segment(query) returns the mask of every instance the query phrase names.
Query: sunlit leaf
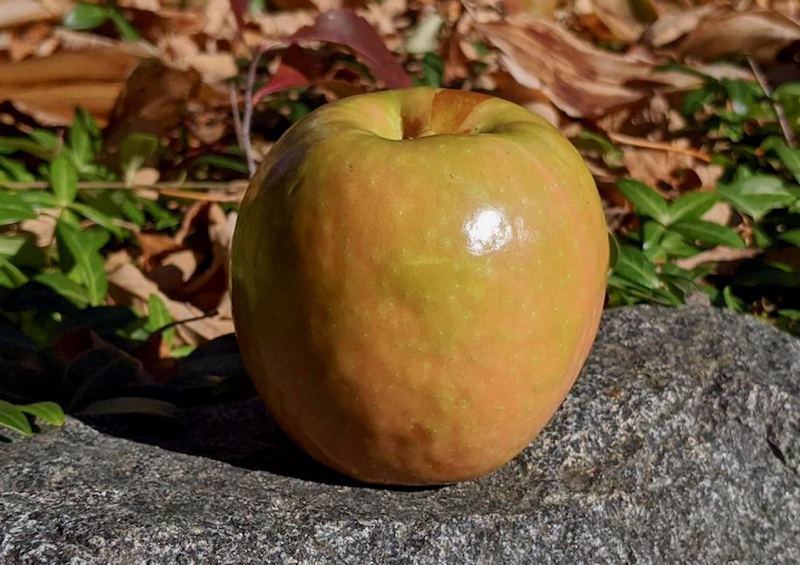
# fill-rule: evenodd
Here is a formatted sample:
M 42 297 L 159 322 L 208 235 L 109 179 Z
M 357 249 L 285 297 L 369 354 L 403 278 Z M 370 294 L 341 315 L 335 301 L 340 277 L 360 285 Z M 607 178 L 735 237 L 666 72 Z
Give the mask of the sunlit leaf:
M 70 204 L 70 208 L 74 211 L 109 231 L 118 238 L 122 238 L 123 234 L 122 228 L 116 224 L 114 219 L 94 208 L 78 202 L 74 202 Z
M 94 158 L 91 135 L 86 126 L 86 122 L 80 118 L 80 114 L 76 112 L 76 116 L 69 130 L 68 136 L 69 146 L 76 166 L 80 169 Z
M 65 418 L 64 413 L 60 406 L 53 402 L 38 402 L 24 405 L 18 405 L 18 408 L 24 413 L 29 414 L 46 422 L 51 425 L 60 426 L 64 424 Z
M 64 25 L 74 30 L 90 30 L 100 26 L 107 21 L 109 14 L 109 8 L 103 6 L 92 4 L 79 3 L 71 12 L 67 14 L 63 21 Z
M 663 252 L 660 247 L 660 243 L 666 229 L 662 224 L 654 221 L 648 221 L 644 223 L 642 230 L 643 236 L 642 249 L 645 254 L 651 261 L 661 253 Z
M 745 249 L 745 243 L 737 233 L 731 228 L 710 222 L 706 222 L 701 220 L 685 220 L 670 226 L 670 229 L 679 233 L 690 240 L 697 241 L 710 245 L 720 245 L 738 249 Z
M 635 210 L 638 214 L 650 217 L 663 224 L 669 223 L 669 213 L 667 201 L 651 188 L 640 182 L 628 179 L 617 181 L 617 186 L 622 194 L 634 205 Z
M 50 168 L 50 182 L 51 186 L 60 206 L 66 206 L 73 202 L 77 193 L 78 174 L 73 164 L 63 152 L 52 161 Z
M 90 304 L 95 305 L 101 304 L 105 298 L 108 286 L 107 277 L 104 268 L 102 256 L 96 251 L 87 247 L 86 240 L 78 229 L 64 222 L 59 221 L 56 228 L 56 237 L 61 255 L 65 250 L 71 257 L 79 270 L 82 280 L 87 289 Z
M 800 150 L 790 147 L 783 139 L 776 137 L 770 137 L 762 146 L 765 148 L 774 150 L 785 167 L 794 177 L 800 184 Z
M 755 174 L 746 176 L 740 175 L 731 183 L 719 183 L 717 193 L 730 203 L 738 210 L 744 212 L 758 221 L 768 212 L 777 208 L 785 207 L 795 202 L 800 196 L 797 190 L 787 186 L 780 177 L 764 174 Z
M 163 301 L 157 294 L 151 294 L 148 301 L 148 317 L 146 325 L 146 329 L 151 333 L 160 330 L 174 321 Z M 169 328 L 164 331 L 163 336 L 166 343 L 171 346 L 174 335 L 174 328 Z
M 642 251 L 631 245 L 621 245 L 619 251 L 617 262 L 614 269 L 614 274 L 649 289 L 656 289 L 660 287 L 660 282 L 656 272 L 655 267 L 647 258 Z
M 32 140 L 45 149 L 54 153 L 60 148 L 61 140 L 58 135 L 49 130 L 41 129 L 35 129 L 27 134 Z
M 23 200 L 18 193 L 4 192 L 0 191 L 0 225 L 14 224 L 23 220 L 32 219 L 36 218 L 36 213 L 32 206 Z
M 120 13 L 118 9 L 110 8 L 107 16 L 111 19 L 121 38 L 125 41 L 136 41 L 140 39 L 140 35 L 134 26 L 124 18 L 124 16 Z
M 15 160 L 0 155 L 0 172 L 3 170 L 7 171 L 10 180 L 17 182 L 31 182 L 35 181 L 35 177 L 27 170 L 24 164 Z M 2 184 L 0 181 L 0 187 Z
M 671 204 L 669 208 L 669 224 L 685 220 L 699 219 L 704 214 L 710 210 L 718 200 L 718 196 L 712 192 L 693 192 L 680 197 Z
M 40 144 L 39 140 L 28 139 L 21 137 L 0 137 L 0 154 L 10 154 L 19 151 L 27 153 L 36 157 L 47 161 L 51 160 L 56 156 L 54 151 Z M 39 130 L 34 130 L 34 133 Z
M 20 433 L 25 436 L 31 436 L 33 431 L 27 418 L 19 407 L 3 400 L 0 400 L 0 425 L 11 429 Z
M 7 259 L 0 259 L 0 272 L 5 283 L 3 286 L 10 288 L 15 288 L 24 285 L 28 280 L 27 276 L 14 264 Z
M 62 273 L 41 273 L 34 277 L 35 281 L 48 287 L 69 300 L 79 308 L 85 308 L 89 303 L 89 297 L 86 288 L 77 283 Z

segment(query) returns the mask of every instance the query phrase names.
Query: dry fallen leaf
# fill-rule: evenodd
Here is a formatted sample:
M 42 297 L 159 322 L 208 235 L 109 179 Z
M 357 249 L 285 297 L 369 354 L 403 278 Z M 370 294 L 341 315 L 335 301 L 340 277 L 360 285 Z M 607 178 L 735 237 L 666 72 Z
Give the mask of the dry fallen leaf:
M 107 151 L 113 153 L 117 146 L 132 133 L 146 133 L 158 136 L 181 123 L 185 116 L 187 103 L 200 92 L 200 74 L 193 70 L 183 71 L 168 67 L 157 58 L 149 58 L 141 61 L 130 74 L 115 104 L 107 127 L 104 132 L 104 145 Z
M 635 81 L 653 80 L 653 64 L 640 60 L 600 50 L 580 40 L 553 24 L 544 21 L 526 20 L 523 24 L 499 23 L 476 24 L 475 29 L 500 51 L 502 64 L 517 81 L 526 87 L 544 92 L 556 106 L 572 117 L 597 117 L 619 107 L 642 99 L 649 95 L 650 89 L 626 85 Z
M 105 124 L 109 114 L 129 72 L 142 58 L 150 53 L 150 49 L 139 44 L 127 44 L 108 48 L 90 49 L 74 52 L 62 52 L 46 57 L 28 59 L 18 62 L 0 63 L 0 101 L 9 101 L 22 112 L 31 115 L 39 122 L 46 125 L 68 125 L 72 123 L 75 107 L 81 107 L 92 113 L 101 125 Z
M 631 177 L 655 188 L 662 184 L 672 188 L 676 187 L 680 182 L 679 174 L 683 171 L 693 169 L 698 162 L 696 158 L 686 154 L 667 150 L 647 149 L 628 146 L 622 146 L 623 156 L 623 162 Z
M 575 9 L 579 16 L 584 15 L 595 16 L 607 28 L 616 40 L 626 43 L 636 42 L 650 23 L 656 19 L 657 15 L 655 8 L 649 0 L 587 0 L 576 2 Z
M 794 41 L 800 39 L 800 23 L 786 15 L 776 11 L 762 10 L 735 11 L 728 8 L 711 9 L 706 6 L 697 10 L 665 17 L 654 24 L 645 37 L 650 44 L 657 47 L 666 45 L 682 38 L 673 48 L 679 56 L 708 61 L 731 55 L 747 54 L 762 62 L 772 62 L 780 50 Z
M 181 302 L 171 299 L 159 290 L 157 285 L 146 277 L 137 267 L 130 263 L 125 263 L 118 266 L 108 274 L 109 284 L 109 293 L 116 304 L 135 306 L 138 311 L 143 312 L 151 294 L 155 294 L 163 301 L 173 320 L 180 322 L 187 320 L 193 320 L 176 325 L 176 332 L 179 338 L 186 344 L 195 346 L 225 334 L 232 333 L 234 329 L 232 320 L 218 315 L 203 318 L 204 312 L 188 303 Z
M 57 21 L 74 8 L 74 3 L 69 0 L 0 0 L 0 30 L 19 27 L 25 25 L 38 22 L 50 22 Z
M 738 261 L 755 257 L 763 252 L 761 249 L 753 248 L 740 249 L 718 246 L 688 258 L 674 260 L 674 264 L 679 267 L 684 269 L 691 270 L 702 264 Z
M 647 43 L 655 47 L 661 47 L 674 42 L 693 30 L 706 16 L 715 10 L 714 6 L 710 4 L 705 5 L 685 10 L 673 12 L 659 17 L 646 31 L 642 39 Z

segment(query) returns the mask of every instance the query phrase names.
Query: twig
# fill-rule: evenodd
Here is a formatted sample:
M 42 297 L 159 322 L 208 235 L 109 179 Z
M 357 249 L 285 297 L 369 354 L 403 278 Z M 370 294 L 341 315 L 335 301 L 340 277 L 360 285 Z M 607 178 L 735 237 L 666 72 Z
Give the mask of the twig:
M 790 147 L 795 147 L 795 138 L 787 119 L 782 105 L 773 97 L 773 92 L 765 75 L 757 62 L 751 56 L 747 56 L 747 60 L 759 85 L 772 105 L 776 113 L 781 130 L 787 142 Z
M 206 192 L 185 191 L 181 190 L 161 189 L 160 192 L 161 195 L 175 198 L 186 199 L 196 201 L 209 202 L 228 203 L 239 202 L 243 196 L 241 192 L 234 194 L 210 194 Z
M 231 108 L 234 126 L 237 142 L 240 147 L 244 147 L 244 142 L 241 115 L 239 110 L 239 106 L 237 90 L 235 84 L 231 83 L 229 86 L 229 92 L 231 103 Z
M 226 182 L 165 182 L 150 184 L 139 184 L 129 185 L 123 182 L 86 181 L 77 183 L 77 189 L 82 190 L 153 190 L 161 192 L 181 193 L 182 190 L 196 190 L 214 192 L 240 192 L 246 190 L 248 183 L 246 179 Z M 38 190 L 50 188 L 50 183 L 46 181 L 14 182 L 0 181 L 0 187 L 12 190 Z
M 702 161 L 707 162 L 711 162 L 711 157 L 708 153 L 696 149 L 679 147 L 669 143 L 652 141 L 613 132 L 608 132 L 608 137 L 614 141 L 631 146 L 667 151 L 692 156 Z
M 261 59 L 266 50 L 263 49 L 258 51 L 250 65 L 248 71 L 245 89 L 245 104 L 242 121 L 242 145 L 247 162 L 249 172 L 251 177 L 255 174 L 255 161 L 252 149 L 251 138 L 251 128 L 254 105 L 253 100 L 253 94 L 257 69 Z

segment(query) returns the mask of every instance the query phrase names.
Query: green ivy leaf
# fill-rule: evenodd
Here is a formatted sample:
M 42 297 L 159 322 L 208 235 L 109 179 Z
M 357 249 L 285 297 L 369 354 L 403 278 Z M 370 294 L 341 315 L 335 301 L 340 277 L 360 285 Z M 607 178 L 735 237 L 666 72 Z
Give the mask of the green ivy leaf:
M 18 405 L 18 408 L 24 413 L 29 414 L 46 422 L 51 425 L 60 426 L 64 425 L 65 419 L 64 412 L 60 406 L 53 402 L 38 402 L 33 404 Z
M 610 232 L 608 233 L 609 249 L 609 269 L 613 269 L 618 259 L 619 251 L 619 243 L 614 235 Z
M 155 135 L 144 133 L 132 133 L 121 143 L 119 152 L 121 165 L 125 173 L 125 182 L 130 185 L 133 181 L 133 177 L 136 172 L 157 150 L 159 146 L 159 140 Z
M 27 190 L 19 193 L 19 196 L 36 210 L 44 208 L 57 208 L 59 205 L 59 200 L 51 191 Z
M 26 244 L 26 240 L 24 236 L 0 235 L 0 258 L 10 258 L 15 256 Z
M 571 140 L 575 146 L 581 149 L 598 151 L 602 157 L 605 164 L 613 168 L 619 168 L 622 164 L 623 152 L 619 149 L 606 137 L 586 129 L 582 129 L 577 137 Z
M 710 222 L 706 222 L 701 220 L 688 220 L 671 225 L 670 229 L 679 233 L 690 240 L 696 240 L 709 245 L 719 245 L 743 250 L 746 246 L 744 242 L 736 232 L 731 228 Z
M 36 218 L 36 213 L 32 206 L 23 200 L 18 193 L 4 192 L 0 192 L 0 225 L 4 225 L 13 224 L 24 220 Z
M 710 210 L 718 200 L 718 196 L 714 193 L 710 192 L 693 192 L 680 197 L 671 204 L 669 208 L 669 222 L 670 224 L 685 220 L 691 220 L 698 219 L 704 214 Z
M 113 8 L 109 10 L 108 15 L 121 37 L 125 41 L 136 41 L 140 39 L 140 36 L 135 27 L 130 24 L 117 9 Z
M 107 21 L 110 9 L 104 6 L 92 4 L 79 3 L 71 12 L 67 14 L 63 21 L 64 25 L 74 30 L 90 30 L 98 27 Z
M 151 294 L 148 301 L 148 316 L 145 328 L 152 333 L 164 328 L 174 321 L 162 299 L 156 294 Z M 171 346 L 174 335 L 174 328 L 171 327 L 164 330 L 163 335 L 164 339 L 168 346 Z
M 76 114 L 68 133 L 69 147 L 74 160 L 75 165 L 80 171 L 85 166 L 91 163 L 94 157 L 94 153 L 91 135 L 86 125 L 86 121 L 81 116 L 79 110 Z
M 41 129 L 36 129 L 28 133 L 28 136 L 36 143 L 54 154 L 59 149 L 61 142 L 59 136 L 49 130 Z
M 740 174 L 732 183 L 719 183 L 717 193 L 730 203 L 738 210 L 747 214 L 759 221 L 770 211 L 779 208 L 786 207 L 795 202 L 800 196 L 797 189 L 786 186 L 781 178 L 773 175 L 761 174 L 744 175 Z
M 33 435 L 33 431 L 27 418 L 19 407 L 6 401 L 0 400 L 0 426 L 4 426 L 20 433 L 28 437 Z
M 121 206 L 121 211 L 126 218 L 141 228 L 145 226 L 146 222 L 146 218 L 144 212 L 138 207 L 134 201 L 130 199 L 126 199 Z
M 617 186 L 626 199 L 633 203 L 635 210 L 638 214 L 648 216 L 663 224 L 669 223 L 669 213 L 667 201 L 651 188 L 640 182 L 628 179 L 617 181 Z
M 795 246 L 800 247 L 800 227 L 795 229 L 789 230 L 783 233 L 779 237 L 780 239 L 789 243 Z
M 56 227 L 56 237 L 58 245 L 60 258 L 65 253 L 70 256 L 78 270 L 82 281 L 87 289 L 90 305 L 100 305 L 105 298 L 108 287 L 107 277 L 104 268 L 102 256 L 95 250 L 88 246 L 87 238 L 81 233 L 79 229 L 65 222 L 59 220 Z
M 52 161 L 50 169 L 50 184 L 58 200 L 59 206 L 67 206 L 74 201 L 77 191 L 78 176 L 75 167 L 65 154 L 61 153 Z
M 666 231 L 665 227 L 657 222 L 653 221 L 648 221 L 644 223 L 642 230 L 643 239 L 642 244 L 642 249 L 647 258 L 652 261 L 664 253 L 660 246 L 661 240 Z
M 17 151 L 21 151 L 46 161 L 52 160 L 55 155 L 54 151 L 42 146 L 38 140 L 33 140 L 20 137 L 0 137 L 0 154 L 11 154 Z M 34 130 L 33 134 L 39 130 Z
M 120 239 L 123 237 L 123 231 L 119 226 L 114 223 L 114 219 L 94 208 L 78 202 L 74 202 L 68 207 L 72 210 L 104 228 Z
M 614 274 L 648 289 L 654 290 L 660 288 L 660 281 L 658 277 L 654 266 L 647 258 L 642 251 L 631 245 L 621 245 L 619 249 L 619 254 L 614 270 Z
M 786 168 L 800 184 L 800 150 L 792 148 L 783 139 L 776 137 L 770 137 L 762 144 L 762 148 L 767 149 L 772 149 L 776 154 Z
M 35 281 L 45 285 L 69 300 L 79 308 L 86 308 L 89 304 L 89 297 L 85 288 L 62 273 L 41 273 L 33 277 Z
M 723 290 L 722 296 L 726 307 L 731 310 L 737 312 L 743 312 L 745 308 L 744 302 L 738 297 L 734 294 L 732 289 L 730 286 L 726 286 Z
M 0 171 L 4 170 L 7 171 L 10 176 L 12 181 L 21 182 L 32 182 L 36 180 L 34 176 L 26 168 L 22 163 L 6 157 L 0 156 Z

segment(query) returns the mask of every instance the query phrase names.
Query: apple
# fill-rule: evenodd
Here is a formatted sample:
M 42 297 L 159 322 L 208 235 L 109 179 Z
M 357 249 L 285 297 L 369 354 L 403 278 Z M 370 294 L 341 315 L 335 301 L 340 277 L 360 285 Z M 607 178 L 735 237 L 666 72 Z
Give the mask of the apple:
M 321 107 L 290 128 L 265 157 L 244 197 L 234 236 L 231 273 L 234 320 L 243 358 L 259 393 L 278 425 L 305 451 L 324 464 L 363 482 L 400 485 L 443 484 L 476 478 L 501 467 L 527 446 L 553 415 L 577 377 L 595 338 L 603 306 L 609 249 L 603 211 L 592 176 L 570 142 L 545 120 L 510 102 L 476 93 L 426 87 L 353 96 Z

